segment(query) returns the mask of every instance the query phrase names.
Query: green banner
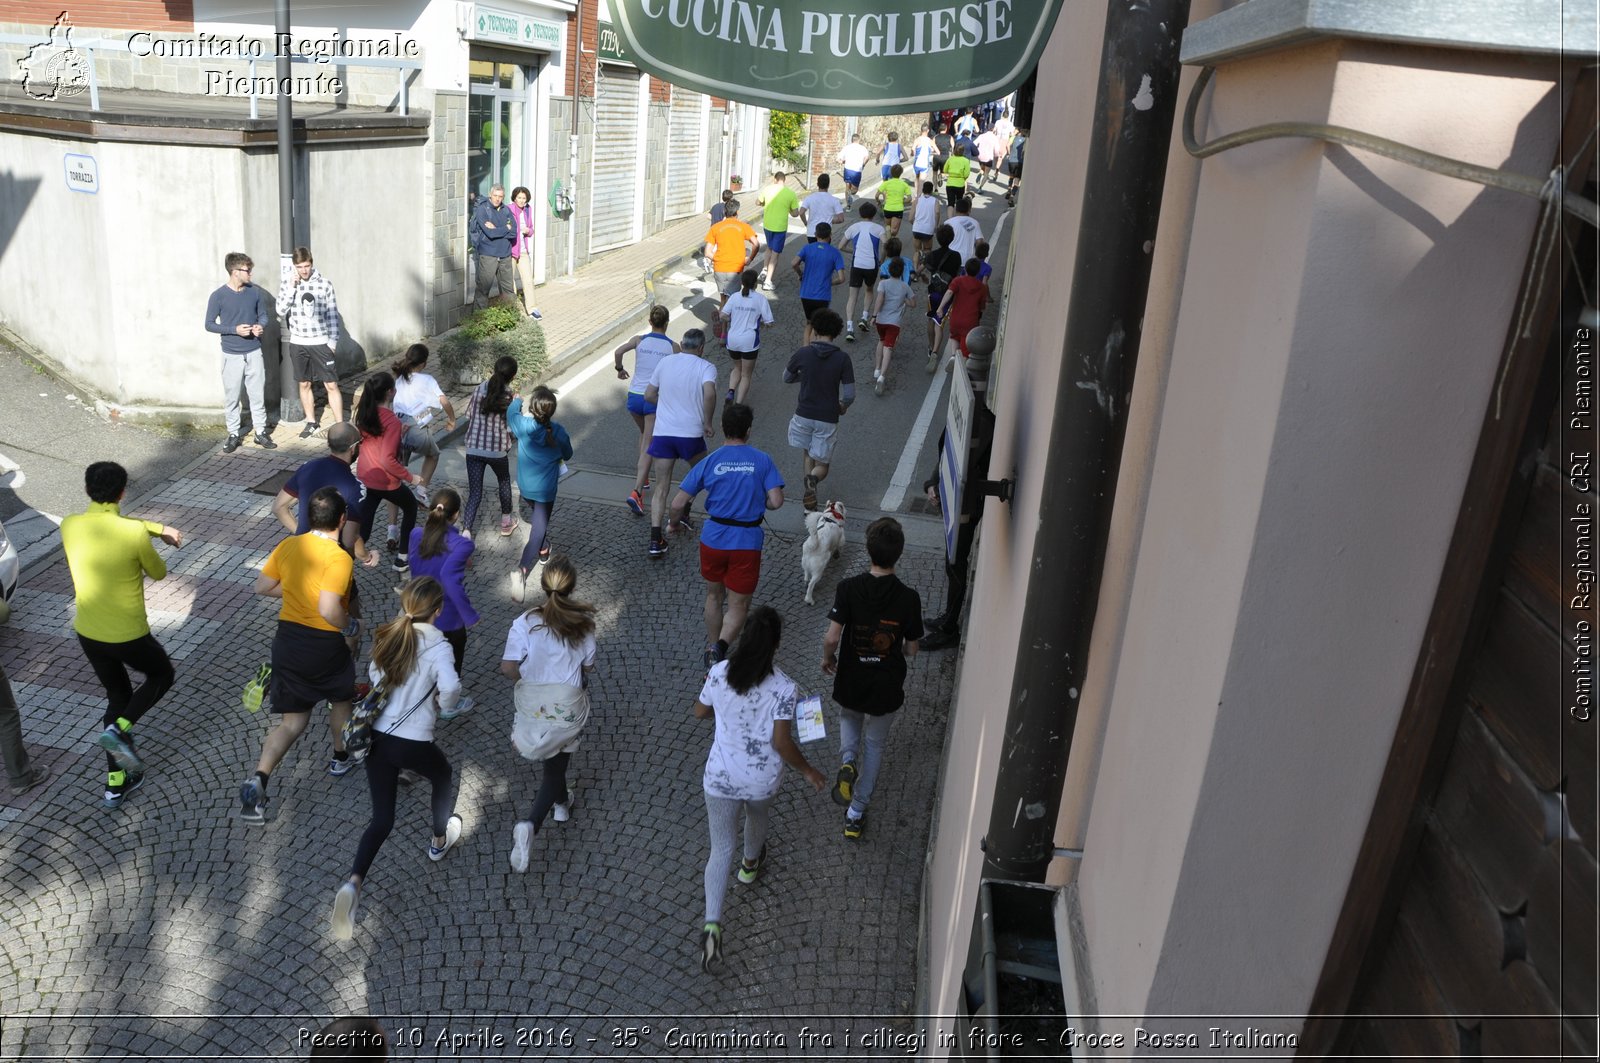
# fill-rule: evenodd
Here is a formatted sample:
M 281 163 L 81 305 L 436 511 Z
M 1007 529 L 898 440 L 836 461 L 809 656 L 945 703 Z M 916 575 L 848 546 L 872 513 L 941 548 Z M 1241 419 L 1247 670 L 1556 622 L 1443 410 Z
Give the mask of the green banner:
M 880 114 L 983 103 L 1003 97 L 1023 82 L 1036 64 L 1061 5 L 1061 0 L 985 0 L 941 5 L 935 0 L 900 2 L 893 11 L 863 11 L 860 0 L 611 0 L 610 8 L 630 61 L 657 77 L 694 90 L 755 105 L 803 113 Z

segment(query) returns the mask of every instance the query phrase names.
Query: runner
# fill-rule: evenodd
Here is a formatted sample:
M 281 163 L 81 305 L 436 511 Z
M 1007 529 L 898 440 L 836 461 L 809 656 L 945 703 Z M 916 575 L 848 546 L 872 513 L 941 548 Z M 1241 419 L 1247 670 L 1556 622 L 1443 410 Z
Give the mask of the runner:
M 548 530 L 562 467 L 574 452 L 567 430 L 553 420 L 557 407 L 557 397 L 549 387 L 541 385 L 534 388 L 525 406 L 522 397 L 514 397 L 506 413 L 508 429 L 517 442 L 517 476 L 521 497 L 530 509 L 529 534 L 518 565 L 511 573 L 511 597 L 516 602 L 523 602 L 527 577 L 537 560 L 547 559 L 552 551 L 548 541 Z
M 888 168 L 888 175 L 880 184 L 875 197 L 876 201 L 883 205 L 883 215 L 890 235 L 898 236 L 906 205 L 906 200 L 913 192 L 911 185 L 901 178 L 902 168 L 898 163 Z
M 978 191 L 981 191 L 985 184 L 995 176 L 995 167 L 1003 153 L 1001 140 L 992 128 L 984 131 L 976 137 L 977 159 L 980 169 L 978 180 Z
M 797 194 L 786 184 L 784 171 L 778 170 L 773 173 L 774 183 L 762 191 L 757 200 L 763 207 L 763 222 L 766 247 L 763 288 L 769 292 L 774 290 L 775 272 L 786 242 L 789 219 L 801 215 Z
M 831 181 L 830 176 L 824 172 L 816 177 L 816 191 L 807 196 L 800 204 L 800 218 L 805 225 L 808 243 L 815 242 L 817 229 L 820 224 L 828 224 L 831 228 L 843 214 L 843 209 L 838 199 L 828 191 Z
M 963 265 L 969 258 L 975 257 L 977 242 L 983 239 L 982 229 L 978 222 L 970 216 L 972 201 L 969 196 L 963 196 L 955 203 L 955 213 L 948 219 L 955 236 L 950 247 L 960 256 Z
M 687 473 L 671 506 L 674 519 L 682 515 L 700 490 L 706 491 L 706 520 L 700 536 L 700 568 L 707 585 L 704 612 L 707 644 L 703 661 L 707 668 L 724 659 L 743 626 L 760 575 L 764 511 L 782 508 L 784 480 L 769 455 L 747 444 L 754 417 L 749 406 L 735 402 L 725 407 L 721 418 L 725 443 Z
M 841 252 L 831 244 L 832 226 L 823 221 L 816 226 L 816 241 L 798 250 L 792 269 L 801 276 L 800 298 L 806 321 L 817 310 L 830 305 L 833 288 L 845 282 L 845 259 Z
M 928 179 L 933 170 L 933 161 L 935 150 L 935 143 L 930 134 L 929 125 L 923 125 L 920 135 L 912 145 L 912 166 L 915 185 L 919 187 Z
M 754 270 L 747 269 L 742 275 L 742 291 L 730 297 L 720 314 L 724 324 L 727 348 L 732 364 L 726 402 L 743 403 L 753 378 L 755 359 L 759 353 L 762 324 L 771 325 L 774 319 L 770 305 L 765 296 L 755 290 L 758 277 Z
M 801 450 L 804 488 L 803 503 L 806 510 L 817 510 L 817 487 L 827 475 L 833 452 L 838 421 L 855 399 L 853 368 L 850 359 L 834 342 L 843 326 L 840 316 L 830 309 L 818 309 L 806 325 L 807 344 L 798 349 L 791 358 L 784 376 L 785 383 L 800 383 L 796 412 L 789 424 L 787 436 L 790 445 Z
M 540 580 L 547 600 L 519 616 L 511 623 L 501 664 L 502 674 L 515 681 L 513 743 L 522 758 L 542 763 L 541 780 L 528 819 L 515 823 L 510 861 L 513 872 L 524 873 L 528 867 L 531 845 L 548 814 L 559 824 L 570 819 L 571 795 L 565 779 L 571 753 L 577 748 L 590 715 L 587 675 L 594 670 L 597 656 L 594 607 L 573 597 L 577 581 L 576 568 L 566 556 L 556 556 L 543 569 Z
M 722 963 L 722 912 L 741 810 L 744 815 L 743 857 L 736 875 L 741 884 L 755 884 L 764 866 L 769 813 L 781 783 L 784 763 L 799 770 L 817 793 L 826 785 L 825 777 L 807 761 L 791 734 L 798 699 L 795 683 L 774 664 L 783 626 L 776 610 L 764 605 L 755 610 L 730 659 L 711 667 L 693 708 L 695 719 L 714 718 L 715 735 L 702 778 L 712 848 L 704 872 L 705 912 L 701 941 L 701 968 L 709 973 Z
M 640 431 L 635 482 L 626 501 L 631 511 L 639 517 L 645 514 L 643 492 L 648 489 L 651 458 L 647 451 L 654 430 L 656 406 L 645 399 L 645 392 L 651 375 L 662 358 L 679 351 L 678 344 L 664 334 L 670 318 L 669 312 L 664 305 L 654 304 L 648 312 L 648 321 L 651 331 L 626 341 L 613 352 L 616 372 L 619 380 L 630 380 L 629 373 L 623 368 L 623 357 L 630 349 L 635 354 L 635 368 L 629 385 L 626 409 Z
M 979 127 L 977 119 L 969 108 L 962 108 L 960 117 L 955 122 L 954 130 L 957 136 L 976 136 Z
M 966 185 L 971 169 L 971 165 L 965 145 L 958 142 L 954 147 L 954 155 L 944 163 L 943 169 L 947 202 L 952 208 L 956 207 L 960 200 L 966 193 Z
M 846 341 L 855 342 L 854 332 L 857 298 L 864 286 L 867 290 L 861 301 L 861 328 L 866 329 L 865 319 L 878 273 L 884 229 L 873 220 L 878 210 L 871 201 L 863 201 L 858 208 L 860 219 L 844 233 L 844 244 L 850 255 L 849 293 L 844 321 Z
M 954 154 L 953 149 L 954 139 L 949 130 L 949 125 L 942 122 L 939 126 L 939 132 L 933 137 L 935 149 L 932 161 L 932 170 L 935 182 L 942 185 L 944 178 L 943 174 L 945 165 Z
M 951 248 L 955 232 L 948 222 L 939 226 L 935 233 L 938 246 L 925 258 L 925 270 L 928 275 L 928 337 L 929 347 L 927 372 L 932 373 L 936 370 L 943 345 L 943 321 L 940 315 L 940 303 L 951 282 L 964 269 L 963 260 Z
M 906 272 L 906 260 L 896 256 L 885 264 L 890 274 L 878 284 L 873 316 L 880 341 L 875 361 L 874 378 L 874 394 L 881 396 L 885 390 L 891 358 L 899 336 L 904 311 L 914 298 L 912 290 L 903 278 Z
M 735 199 L 725 203 L 725 217 L 711 227 L 707 235 L 704 253 L 711 262 L 716 289 L 720 297 L 719 310 L 739 283 L 740 274 L 754 262 L 759 249 L 759 240 L 755 231 L 738 218 L 739 204 Z
M 967 357 L 969 353 L 966 346 L 967 333 L 978 324 L 988 296 L 987 284 L 977 278 L 982 264 L 977 258 L 968 258 L 962 275 L 954 278 L 942 298 L 938 312 L 940 317 L 947 320 L 951 339 L 955 341 L 962 357 Z
M 881 167 L 880 181 L 890 180 L 892 168 L 896 165 L 902 165 L 905 161 L 904 149 L 899 140 L 897 131 L 890 131 L 887 135 L 886 143 L 881 147 L 877 157 Z
M 845 209 L 850 208 L 862 182 L 862 172 L 870 155 L 869 150 L 862 144 L 859 134 L 853 134 L 849 144 L 845 145 L 836 159 L 841 165 L 846 188 Z
M 1019 128 L 1015 135 L 1011 138 L 1006 159 L 1006 166 L 1010 177 L 1010 181 L 1006 195 L 1008 205 L 1014 206 L 1019 189 L 1023 170 L 1028 130 Z
M 821 667 L 824 673 L 835 677 L 832 696 L 840 708 L 841 763 L 832 792 L 834 802 L 848 806 L 843 834 L 846 839 L 859 839 L 864 832 L 866 812 L 879 775 L 891 716 L 903 706 L 907 661 L 915 656 L 923 633 L 919 595 L 900 581 L 894 571 L 904 547 L 904 531 L 893 517 L 881 517 L 868 526 L 865 537 L 870 570 L 839 582 L 823 643 Z
M 495 473 L 501 516 L 499 528 L 501 536 L 510 536 L 515 528 L 509 465 L 510 434 L 505 421 L 505 412 L 515 395 L 513 384 L 520 367 L 513 357 L 503 354 L 495 363 L 492 375 L 472 392 L 466 411 L 467 427 L 463 441 L 469 492 L 462 526 L 464 533 L 470 537 L 474 532 L 476 515 L 483 495 L 484 472 L 488 468 Z
M 373 724 L 372 743 L 366 760 L 372 815 L 360 839 L 349 876 L 336 893 L 329 926 L 336 941 L 353 937 L 355 909 L 363 882 L 378 851 L 394 827 L 400 773 L 407 769 L 429 779 L 433 836 L 427 854 L 432 862 L 440 861 L 462 836 L 462 818 L 454 813 L 453 769 L 433 740 L 436 720 L 450 718 L 457 706 L 460 689 L 459 668 L 452 668 L 450 648 L 436 625 L 445 606 L 446 592 L 430 576 L 417 576 L 401 590 L 399 615 L 376 631 L 369 677 L 374 686 L 382 684 L 388 695 L 384 710 Z
M 460 530 L 461 498 L 454 489 L 444 486 L 433 493 L 424 525 L 413 531 L 409 546 L 413 577 L 431 577 L 443 588 L 442 612 L 430 622 L 441 633 L 451 649 L 455 673 L 464 680 L 463 664 L 469 628 L 480 620 L 465 589 L 466 573 L 475 549 L 474 541 Z M 472 697 L 462 696 L 453 707 L 444 706 L 439 709 L 439 720 L 449 721 L 472 710 L 474 703 Z
M 940 224 L 942 209 L 941 199 L 936 195 L 933 182 L 924 181 L 921 185 L 921 193 L 914 201 L 912 232 L 916 254 L 916 272 L 926 281 L 926 259 L 931 250 L 934 236 Z
M 663 558 L 668 550 L 663 527 L 670 495 L 671 479 L 677 460 L 697 463 L 706 451 L 705 440 L 712 437 L 712 417 L 716 402 L 717 369 L 701 356 L 705 337 L 701 329 L 688 329 L 680 342 L 680 351 L 660 360 L 648 380 L 644 399 L 657 405 L 655 430 L 647 451 L 653 460 L 652 476 L 658 490 L 652 500 L 650 537 L 647 555 L 652 559 Z M 674 526 L 685 531 L 691 526 L 686 512 Z
M 348 592 L 353 574 L 352 558 L 338 543 L 347 517 L 345 499 L 335 487 L 323 487 L 312 493 L 308 503 L 310 531 L 281 540 L 269 556 L 255 582 L 255 593 L 283 600 L 271 653 L 271 706 L 281 719 L 264 740 L 254 775 L 240 786 L 241 820 L 252 823 L 264 823 L 269 776 L 309 724 L 312 710 L 322 700 L 329 702 L 333 753 L 327 771 L 336 778 L 348 774 L 356 765 L 345 749 L 342 730 L 350 715 L 355 689 L 354 654 L 360 640 L 361 621 L 347 612 Z
M 183 545 L 182 531 L 158 523 L 122 517 L 120 507 L 128 481 L 127 471 L 118 463 L 103 461 L 87 466 L 84 485 L 90 504 L 85 512 L 64 518 L 59 528 L 75 593 L 74 630 L 88 662 L 106 692 L 107 704 L 97 742 L 106 752 L 107 780 L 102 802 L 105 808 L 120 808 L 128 794 L 142 785 L 146 766 L 137 751 L 132 728 L 172 686 L 176 672 L 162 645 L 151 633 L 144 600 L 144 579 L 162 580 L 168 571 L 151 540 L 157 538 L 177 548 Z M 137 689 L 130 684 L 129 669 L 145 676 Z
M 379 371 L 367 379 L 357 405 L 354 422 L 361 434 L 356 470 L 357 476 L 366 489 L 361 504 L 359 525 L 361 538 L 370 542 L 375 516 L 382 503 L 388 500 L 400 509 L 401 521 L 390 547 L 393 552 L 391 567 L 398 572 L 407 572 L 408 560 L 400 545 L 408 540 L 415 523 L 419 498 L 422 494 L 415 475 L 400 461 L 399 454 L 405 428 L 391 408 L 395 392 L 394 380 L 388 373 Z

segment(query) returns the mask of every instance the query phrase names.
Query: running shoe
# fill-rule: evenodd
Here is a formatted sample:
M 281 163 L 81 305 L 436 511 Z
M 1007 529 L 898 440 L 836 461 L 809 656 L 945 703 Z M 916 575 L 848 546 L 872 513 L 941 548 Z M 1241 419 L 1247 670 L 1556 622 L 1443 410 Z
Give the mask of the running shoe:
M 853 818 L 847 815 L 843 830 L 843 838 L 850 840 L 856 840 L 862 837 L 865 825 L 865 815 Z
M 439 721 L 449 721 L 471 712 L 475 706 L 472 697 L 462 696 L 451 710 L 441 710 L 438 715 Z
M 708 671 L 717 663 L 722 659 L 722 655 L 718 650 L 714 642 L 707 646 L 703 652 L 702 660 L 704 666 Z
M 513 871 L 520 873 L 526 872 L 528 866 L 533 830 L 533 824 L 527 820 L 515 824 L 513 835 L 514 843 L 510 858 L 510 863 Z
M 227 437 L 222 447 L 222 452 L 228 454 L 235 452 L 242 445 L 242 437 L 236 434 L 232 434 Z
M 647 553 L 649 558 L 654 559 L 664 558 L 667 554 L 668 550 L 667 543 L 665 539 L 656 540 L 652 539 L 649 545 Z
M 277 445 L 265 432 L 257 432 L 254 437 L 254 441 L 257 446 L 263 449 L 269 450 L 276 449 Z
M 359 889 L 355 883 L 347 881 L 341 885 L 336 893 L 334 905 L 330 920 L 330 932 L 335 940 L 346 941 L 353 937 L 353 917 L 359 893 Z
M 726 393 L 725 403 L 732 404 L 735 400 L 735 389 L 729 388 Z
M 260 710 L 270 681 L 271 671 L 271 664 L 262 664 L 251 680 L 245 685 L 242 697 L 242 703 L 248 712 L 254 713 Z
M 30 773 L 21 781 L 10 784 L 10 790 L 13 795 L 20 796 L 47 781 L 50 776 L 49 768 L 35 763 L 30 769 Z
M 569 821 L 571 817 L 571 812 L 570 803 L 557 803 L 552 806 L 551 816 L 554 821 L 558 823 L 564 823 Z
M 354 758 L 348 756 L 342 759 L 336 756 L 329 759 L 328 774 L 334 777 L 342 777 L 354 770 L 358 763 Z
M 510 536 L 514 532 L 516 525 L 516 519 L 510 515 L 506 515 L 501 518 L 499 535 L 504 536 Z
M 702 970 L 708 973 L 713 973 L 713 968 L 722 966 L 722 949 L 721 944 L 722 930 L 720 923 L 708 922 L 704 924 L 702 935 L 702 951 L 701 962 Z
M 525 600 L 527 573 L 518 568 L 514 568 L 510 574 L 509 580 L 510 584 L 510 593 L 514 602 L 521 603 Z
M 107 809 L 115 809 L 121 807 L 126 797 L 141 786 L 144 780 L 143 774 L 125 773 L 124 780 L 121 785 L 114 789 L 109 788 L 103 793 L 102 806 Z M 42 781 L 42 776 L 47 773 L 36 770 L 36 781 Z
M 265 810 L 267 801 L 258 776 L 252 775 L 240 788 L 240 799 L 241 805 L 240 820 L 250 823 L 263 823 L 265 819 Z
M 882 376 L 877 375 L 874 384 L 874 393 L 878 396 L 882 396 L 885 390 L 886 382 Z
M 550 545 L 546 544 L 540 547 L 538 554 L 538 559 L 542 562 L 548 561 L 552 553 L 552 549 Z
M 386 546 L 387 550 L 391 555 L 399 553 L 398 531 L 395 529 L 390 532 L 386 540 Z
M 299 434 L 299 439 L 308 439 L 318 434 L 321 430 L 321 425 L 313 421 L 307 421 Z
M 845 334 L 845 340 L 852 343 L 856 341 L 856 336 L 853 329 L 847 328 Z
M 834 803 L 841 806 L 849 806 L 853 797 L 853 787 L 858 774 L 853 762 L 845 762 L 838 770 L 831 794 Z
M 144 765 L 134 748 L 130 739 L 126 737 L 117 724 L 106 725 L 98 738 L 98 744 L 109 753 L 121 769 L 131 774 L 142 773 Z
M 764 843 L 753 865 L 747 861 L 742 861 L 736 877 L 738 882 L 746 885 L 753 884 L 758 878 L 764 865 L 767 853 L 767 848 Z
M 668 529 L 669 533 L 680 534 L 685 534 L 693 531 L 694 525 L 692 518 L 686 513 L 685 516 L 674 522 L 669 522 Z
M 536 308 L 531 308 L 528 315 L 535 320 L 542 320 L 542 312 Z
M 448 821 L 445 836 L 445 843 L 442 847 L 429 844 L 428 851 L 428 856 L 431 861 L 440 862 L 448 852 L 460 839 L 463 825 L 461 817 L 453 814 Z
M 626 500 L 627 505 L 636 516 L 645 516 L 645 508 L 641 492 L 637 489 L 633 489 L 630 493 Z
M 409 564 L 408 555 L 401 553 L 395 553 L 392 558 L 391 567 L 395 572 L 404 574 L 409 572 Z

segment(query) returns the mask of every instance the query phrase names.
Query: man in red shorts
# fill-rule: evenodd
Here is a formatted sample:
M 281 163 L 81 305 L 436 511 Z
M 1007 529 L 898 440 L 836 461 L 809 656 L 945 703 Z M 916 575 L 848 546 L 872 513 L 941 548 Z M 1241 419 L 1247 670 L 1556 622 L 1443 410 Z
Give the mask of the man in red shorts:
M 723 409 L 722 426 L 726 443 L 693 467 L 683 480 L 671 506 L 673 521 L 680 519 L 696 494 L 706 491 L 706 520 L 702 529 L 700 547 L 701 572 L 707 585 L 704 613 L 707 643 L 703 659 L 707 669 L 725 657 L 729 646 L 742 629 L 759 577 L 764 534 L 762 524 L 764 512 L 782 507 L 784 481 L 771 457 L 746 443 L 754 420 L 750 406 L 732 402 Z

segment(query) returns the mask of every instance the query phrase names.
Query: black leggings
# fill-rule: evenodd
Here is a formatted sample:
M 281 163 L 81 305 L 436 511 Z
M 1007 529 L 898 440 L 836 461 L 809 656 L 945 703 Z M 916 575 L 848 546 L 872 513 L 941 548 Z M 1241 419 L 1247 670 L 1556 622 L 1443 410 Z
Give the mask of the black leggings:
M 484 473 L 485 468 L 493 470 L 495 474 L 502 517 L 509 517 L 513 511 L 511 484 L 508 457 L 504 455 L 496 458 L 467 454 L 465 459 L 469 491 L 463 514 L 463 527 L 469 532 L 474 531 L 476 515 L 482 498 Z
M 431 809 L 433 834 L 437 837 L 444 836 L 455 805 L 451 784 L 453 770 L 444 755 L 434 743 L 395 737 L 381 732 L 375 732 L 367 763 L 367 774 L 372 806 L 372 817 L 360 840 L 351 874 L 365 877 L 375 856 L 394 826 L 399 773 L 405 768 L 427 777 L 432 789 Z
M 380 490 L 367 486 L 362 502 L 360 516 L 360 530 L 363 540 L 371 542 L 374 519 L 382 502 L 389 501 L 399 507 L 402 516 L 399 543 L 399 553 L 404 554 L 408 551 L 411 534 L 415 526 L 418 512 L 418 503 L 416 498 L 405 484 L 391 490 Z
M 442 632 L 447 642 L 451 647 L 453 655 L 455 668 L 458 676 L 465 675 L 462 671 L 467 640 L 467 629 L 463 628 Z
M 107 693 L 107 706 L 102 722 L 104 726 L 114 725 L 120 717 L 134 724 L 172 687 L 175 677 L 174 667 L 160 643 L 151 633 L 127 642 L 105 643 L 79 635 L 79 642 L 91 666 Z M 136 689 L 132 686 L 127 669 L 141 673 L 146 678 Z M 108 772 L 119 770 L 115 759 L 107 753 Z
M 566 773 L 571 753 L 562 752 L 544 760 L 540 783 L 529 818 L 536 833 L 541 829 L 544 819 L 554 804 L 566 804 L 570 796 L 566 782 Z

